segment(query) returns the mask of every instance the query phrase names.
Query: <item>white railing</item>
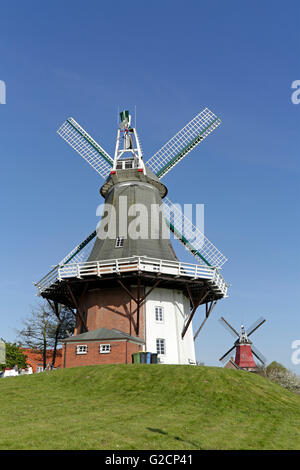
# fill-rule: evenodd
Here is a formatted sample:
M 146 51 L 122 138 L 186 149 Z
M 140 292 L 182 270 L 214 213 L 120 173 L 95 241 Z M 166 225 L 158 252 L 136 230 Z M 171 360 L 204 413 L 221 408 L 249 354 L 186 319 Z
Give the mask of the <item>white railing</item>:
M 36 284 L 40 294 L 57 282 L 70 278 L 84 278 L 90 276 L 96 276 L 100 277 L 110 274 L 134 271 L 150 272 L 160 274 L 167 274 L 176 277 L 186 277 L 194 279 L 206 279 L 210 284 L 213 290 L 219 292 L 222 296 L 226 296 L 228 286 L 227 284 L 216 268 L 194 264 L 157 259 L 144 256 L 135 256 L 126 258 L 116 259 L 101 261 L 92 261 L 88 262 L 72 263 L 62 266 L 57 266 L 54 268 Z

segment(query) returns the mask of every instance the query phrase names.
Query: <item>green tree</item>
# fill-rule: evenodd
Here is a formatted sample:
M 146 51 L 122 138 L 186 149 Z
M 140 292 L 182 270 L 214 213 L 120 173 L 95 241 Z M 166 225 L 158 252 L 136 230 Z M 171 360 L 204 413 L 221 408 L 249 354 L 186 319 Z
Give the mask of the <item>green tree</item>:
M 265 376 L 270 380 L 295 393 L 300 394 L 300 378 L 290 370 L 285 367 L 281 364 L 276 361 L 271 362 L 265 369 Z
M 266 368 L 266 374 L 269 375 L 273 373 L 283 373 L 287 371 L 287 369 L 281 364 L 276 361 L 272 361 Z
M 6 367 L 10 369 L 17 365 L 19 369 L 25 368 L 27 367 L 26 358 L 24 354 L 21 349 L 21 345 L 16 343 L 5 342 L 6 352 L 6 362 L 0 366 L 2 371 L 5 367 Z

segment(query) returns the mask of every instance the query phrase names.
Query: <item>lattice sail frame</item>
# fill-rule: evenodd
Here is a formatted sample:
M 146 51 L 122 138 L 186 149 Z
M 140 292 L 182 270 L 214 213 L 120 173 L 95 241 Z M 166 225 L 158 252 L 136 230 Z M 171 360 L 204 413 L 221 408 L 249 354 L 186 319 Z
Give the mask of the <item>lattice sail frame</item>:
M 205 236 L 181 211 L 181 210 L 166 197 L 163 200 L 163 208 L 166 221 L 170 229 L 178 240 L 187 248 L 200 263 L 207 266 L 221 268 L 223 264 L 228 260 Z
M 96 230 L 95 230 L 82 242 L 78 245 L 69 253 L 58 263 L 58 266 L 62 267 L 70 262 L 75 263 L 85 262 L 88 258 L 93 246 L 94 245 L 90 242 L 95 238 L 97 234 Z
M 148 160 L 147 165 L 161 178 L 197 145 L 213 131 L 221 123 L 220 119 L 207 108 L 205 108 L 168 142 L 151 158 Z M 196 259 L 200 264 L 220 268 L 225 263 L 227 259 L 204 235 L 200 230 L 196 228 L 188 218 L 168 199 L 164 198 L 163 203 L 167 224 L 175 236 Z M 57 131 L 60 136 L 106 180 L 111 171 L 114 163 L 113 159 L 109 155 L 73 118 L 68 118 Z M 171 222 L 170 213 L 173 214 L 174 223 Z M 83 260 L 80 249 L 80 261 L 78 255 L 78 262 Z M 66 256 L 61 263 L 66 264 Z M 75 251 L 81 244 L 72 251 Z
M 105 179 L 107 178 L 113 165 L 113 160 L 110 156 L 87 132 L 72 118 L 68 118 L 60 127 L 57 132 L 79 155 L 83 158 Z
M 221 121 L 218 117 L 207 108 L 205 108 L 182 129 L 173 137 L 157 152 L 147 161 L 147 165 L 160 179 L 165 175 L 193 149 L 209 135 L 214 130 L 220 125 Z

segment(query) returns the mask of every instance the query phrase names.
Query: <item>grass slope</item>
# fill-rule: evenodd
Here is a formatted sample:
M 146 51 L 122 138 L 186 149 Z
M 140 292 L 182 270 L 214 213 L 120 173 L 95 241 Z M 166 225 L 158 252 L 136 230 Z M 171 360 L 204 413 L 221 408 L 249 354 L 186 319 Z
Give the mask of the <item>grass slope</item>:
M 172 450 L 179 449 L 300 449 L 300 397 L 261 377 L 250 373 L 219 368 L 167 365 L 110 365 L 83 367 L 47 372 L 30 376 L 22 376 L 0 380 L 1 405 L 0 438 L 0 449 L 111 449 L 115 450 L 134 449 Z

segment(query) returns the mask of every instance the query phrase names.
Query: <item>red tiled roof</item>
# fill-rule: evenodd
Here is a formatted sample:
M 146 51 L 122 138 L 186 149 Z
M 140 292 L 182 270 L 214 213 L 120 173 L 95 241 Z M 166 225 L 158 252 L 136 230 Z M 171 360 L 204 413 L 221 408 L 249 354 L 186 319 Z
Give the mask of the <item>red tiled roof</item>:
M 36 365 L 41 366 L 43 365 L 43 355 L 42 351 L 34 350 L 36 349 L 25 348 L 21 348 L 23 352 L 27 359 L 27 363 L 35 369 Z M 62 365 L 62 349 L 57 349 L 56 352 L 55 368 L 60 368 Z M 53 349 L 48 349 L 46 355 L 46 359 L 47 365 L 51 363 L 52 361 Z

